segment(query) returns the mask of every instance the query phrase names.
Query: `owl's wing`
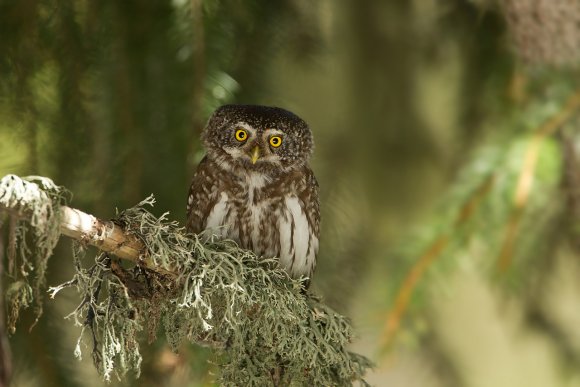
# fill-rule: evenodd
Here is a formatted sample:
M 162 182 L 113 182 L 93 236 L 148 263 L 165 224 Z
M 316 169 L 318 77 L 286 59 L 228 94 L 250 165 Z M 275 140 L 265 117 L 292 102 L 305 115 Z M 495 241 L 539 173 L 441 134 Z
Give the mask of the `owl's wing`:
M 313 235 L 316 238 L 315 255 L 318 251 L 318 243 L 320 231 L 320 216 L 319 191 L 319 186 L 314 174 L 310 168 L 305 167 L 304 174 L 305 183 L 298 194 L 299 198 L 302 202 L 304 207 L 303 209 L 305 213 L 311 230 Z
M 289 177 L 292 182 L 291 196 L 297 195 L 304 216 L 304 217 L 293 215 L 292 228 L 290 235 L 290 247 L 288 251 L 291 255 L 290 269 L 293 276 L 305 275 L 306 277 L 311 278 L 316 265 L 316 257 L 318 253 L 319 245 L 320 223 L 320 210 L 318 188 L 318 183 L 310 167 L 304 166 L 301 170 Z M 303 222 L 305 216 L 308 226 L 308 240 L 304 239 L 304 224 Z M 306 280 L 303 287 L 308 288 L 310 280 Z M 300 231 L 294 228 L 301 227 Z M 307 240 L 307 246 L 303 245 Z M 296 252 L 300 252 L 297 257 Z
M 211 210 L 217 201 L 217 194 L 218 190 L 216 185 L 219 180 L 214 175 L 215 167 L 206 156 L 198 166 L 192 181 L 189 192 L 187 206 L 187 231 L 195 233 L 199 233 L 204 230 L 205 222 Z
M 306 260 L 310 262 L 310 267 L 308 271 L 308 277 L 311 277 L 316 265 L 316 257 L 318 254 L 318 249 L 320 237 L 320 205 L 318 193 L 318 183 L 314 174 L 309 167 L 304 167 L 302 174 L 303 184 L 298 184 L 298 197 L 302 203 L 302 208 L 308 222 L 308 225 L 310 237 L 308 239 L 308 246 L 306 252 Z

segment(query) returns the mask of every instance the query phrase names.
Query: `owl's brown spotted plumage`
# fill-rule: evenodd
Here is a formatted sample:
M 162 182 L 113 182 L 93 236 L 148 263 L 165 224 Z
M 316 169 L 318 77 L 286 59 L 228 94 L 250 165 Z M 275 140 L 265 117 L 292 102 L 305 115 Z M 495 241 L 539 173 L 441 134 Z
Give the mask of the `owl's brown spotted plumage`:
M 254 251 L 259 257 L 279 257 L 279 265 L 295 278 L 303 276 L 311 278 L 315 266 L 319 243 L 319 224 L 320 220 L 318 190 L 318 184 L 308 162 L 313 149 L 312 135 L 307 123 L 292 113 L 280 108 L 250 105 L 225 105 L 216 110 L 209 120 L 201 137 L 208 153 L 198 166 L 191 185 L 187 207 L 188 217 L 187 226 L 189 231 L 197 233 L 207 230 L 212 233 L 236 241 L 241 247 Z

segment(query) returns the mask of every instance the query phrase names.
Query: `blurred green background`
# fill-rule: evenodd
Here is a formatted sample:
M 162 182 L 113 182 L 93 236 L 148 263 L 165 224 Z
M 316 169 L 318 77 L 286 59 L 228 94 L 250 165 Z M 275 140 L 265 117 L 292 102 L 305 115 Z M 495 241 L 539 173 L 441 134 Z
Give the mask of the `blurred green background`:
M 352 348 L 377 362 L 367 381 L 376 386 L 508 386 L 580 386 L 580 189 L 578 100 L 572 99 L 580 79 L 577 64 L 580 59 L 580 4 L 574 0 L 470 0 L 316 0 L 128 0 L 1 0 L 0 5 L 0 174 L 45 175 L 75 193 L 72 205 L 106 220 L 152 193 L 157 197 L 156 214 L 170 211 L 171 217 L 183 223 L 189 181 L 203 153 L 198 136 L 212 110 L 224 103 L 248 103 L 281 106 L 296 113 L 311 125 L 317 146 L 311 163 L 320 183 L 323 219 L 321 252 L 313 287 L 336 309 L 351 318 L 359 336 Z M 73 309 L 78 296 L 69 290 L 55 300 L 47 300 L 41 323 L 29 332 L 32 316 L 23 316 L 19 330 L 11 339 L 15 386 L 104 386 L 91 364 L 88 348 L 81 363 L 72 357 L 79 329 L 62 317 Z M 144 339 L 143 375 L 117 384 L 141 386 L 186 386 L 212 385 L 211 353 L 185 343 L 179 355 L 171 354 L 161 339 L 149 346 Z M 63 282 L 71 277 L 70 242 L 64 239 L 49 265 L 49 285 Z

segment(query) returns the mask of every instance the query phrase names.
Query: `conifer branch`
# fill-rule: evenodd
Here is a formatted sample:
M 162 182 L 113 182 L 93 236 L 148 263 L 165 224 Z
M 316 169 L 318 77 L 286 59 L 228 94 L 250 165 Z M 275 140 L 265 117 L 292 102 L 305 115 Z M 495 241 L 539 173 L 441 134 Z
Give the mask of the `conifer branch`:
M 535 173 L 541 147 L 545 140 L 551 136 L 575 115 L 580 107 L 580 91 L 578 91 L 569 97 L 563 108 L 540 126 L 535 132 L 527 148 L 519 177 L 513 199 L 513 207 L 506 225 L 506 229 L 505 234 L 497 262 L 498 269 L 502 272 L 506 271 L 510 268 L 515 243 L 522 217 L 533 187 Z
M 388 349 L 397 333 L 417 285 L 431 264 L 440 257 L 447 246 L 454 231 L 473 216 L 483 199 L 492 188 L 494 180 L 494 176 L 492 175 L 485 179 L 461 207 L 454 222 L 453 228 L 450 232 L 442 234 L 433 242 L 429 246 L 411 268 L 402 283 L 397 292 L 393 306 L 387 316 L 381 339 L 381 347 L 383 351 Z
M 348 320 L 325 305 L 314 295 L 303 295 L 301 281 L 293 279 L 271 259 L 262 259 L 232 242 L 188 234 L 176 222 L 152 215 L 145 207 L 154 204 L 151 196 L 134 207 L 119 213 L 114 221 L 105 221 L 67 206 L 66 191 L 45 177 L 22 178 L 10 175 L 0 179 L 0 211 L 8 211 L 14 224 L 8 257 L 9 264 L 21 269 L 7 290 L 9 330 L 14 330 L 19 310 L 36 301 L 40 309 L 47 262 L 61 233 L 78 240 L 73 253 L 75 276 L 70 280 L 49 290 L 52 297 L 64 288 L 75 287 L 81 296 L 80 305 L 68 316 L 82 329 L 75 355 L 80 358 L 84 329 L 91 331 L 93 362 L 106 381 L 113 375 L 123 376 L 131 370 L 139 374 L 142 359 L 139 350 L 139 332 L 146 329 L 151 341 L 161 328 L 175 351 L 184 340 L 208 345 L 215 351 L 220 371 L 218 381 L 225 385 L 324 385 L 349 386 L 357 381 L 364 385 L 363 375 L 371 363 L 364 357 L 346 350 L 353 334 Z M 85 245 L 95 245 L 100 251 L 91 267 L 83 268 Z M 108 255 L 113 254 L 137 264 L 131 271 L 124 268 Z
M 470 220 L 477 209 L 493 187 L 495 177 L 493 173 L 482 180 L 478 187 L 473 191 L 458 210 L 450 229 L 437 235 L 415 262 L 403 280 L 395 295 L 394 303 L 387 315 L 381 339 L 381 349 L 385 350 L 389 348 L 399 329 L 401 323 L 410 304 L 413 295 L 419 283 L 431 265 L 442 256 L 452 239 L 462 225 Z M 522 168 L 519 172 L 511 210 L 502 240 L 497 266 L 500 270 L 505 270 L 509 267 L 514 247 L 515 241 L 524 212 L 532 191 L 538 159 L 542 145 L 546 139 L 553 135 L 576 114 L 580 108 L 580 90 L 567 99 L 562 109 L 552 116 L 536 129 L 526 150 Z

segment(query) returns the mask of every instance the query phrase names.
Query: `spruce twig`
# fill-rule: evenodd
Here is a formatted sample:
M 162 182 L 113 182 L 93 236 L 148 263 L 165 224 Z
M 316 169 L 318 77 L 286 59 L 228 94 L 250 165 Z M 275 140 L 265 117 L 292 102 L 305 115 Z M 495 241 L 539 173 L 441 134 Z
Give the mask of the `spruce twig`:
M 393 306 L 387 316 L 381 340 L 383 352 L 388 349 L 397 333 L 401 322 L 405 314 L 416 286 L 432 263 L 440 256 L 447 246 L 454 231 L 473 216 L 485 196 L 491 189 L 494 181 L 493 174 L 482 182 L 460 209 L 454 223 L 452 230 L 439 236 L 430 245 L 411 268 L 397 292 Z
M 454 235 L 459 234 L 462 226 L 469 221 L 491 191 L 496 177 L 499 173 L 490 171 L 462 204 L 447 230 L 435 236 L 412 266 L 397 290 L 392 308 L 388 312 L 381 339 L 382 343 L 381 347 L 383 351 L 389 348 L 397 333 L 415 292 L 421 280 L 429 268 L 446 252 L 453 241 Z M 546 140 L 552 136 L 572 118 L 580 108 L 580 90 L 570 96 L 559 111 L 552 115 L 534 130 L 523 157 L 522 167 L 517 172 L 517 181 L 511 205 L 508 209 L 507 221 L 501 224 L 505 229 L 501 235 L 497 254 L 499 257 L 496 263 L 498 269 L 505 270 L 509 267 L 515 246 L 515 242 L 526 207 L 529 202 L 542 145 Z
M 544 141 L 551 136 L 575 115 L 580 107 L 580 89 L 570 97 L 561 110 L 541 125 L 535 132 L 526 150 L 522 167 L 517 183 L 516 189 L 513 199 L 513 207 L 506 228 L 505 235 L 497 262 L 497 266 L 500 271 L 504 272 L 508 270 L 511 264 L 515 241 L 517 236 L 520 223 L 534 183 L 534 176 L 541 147 Z

